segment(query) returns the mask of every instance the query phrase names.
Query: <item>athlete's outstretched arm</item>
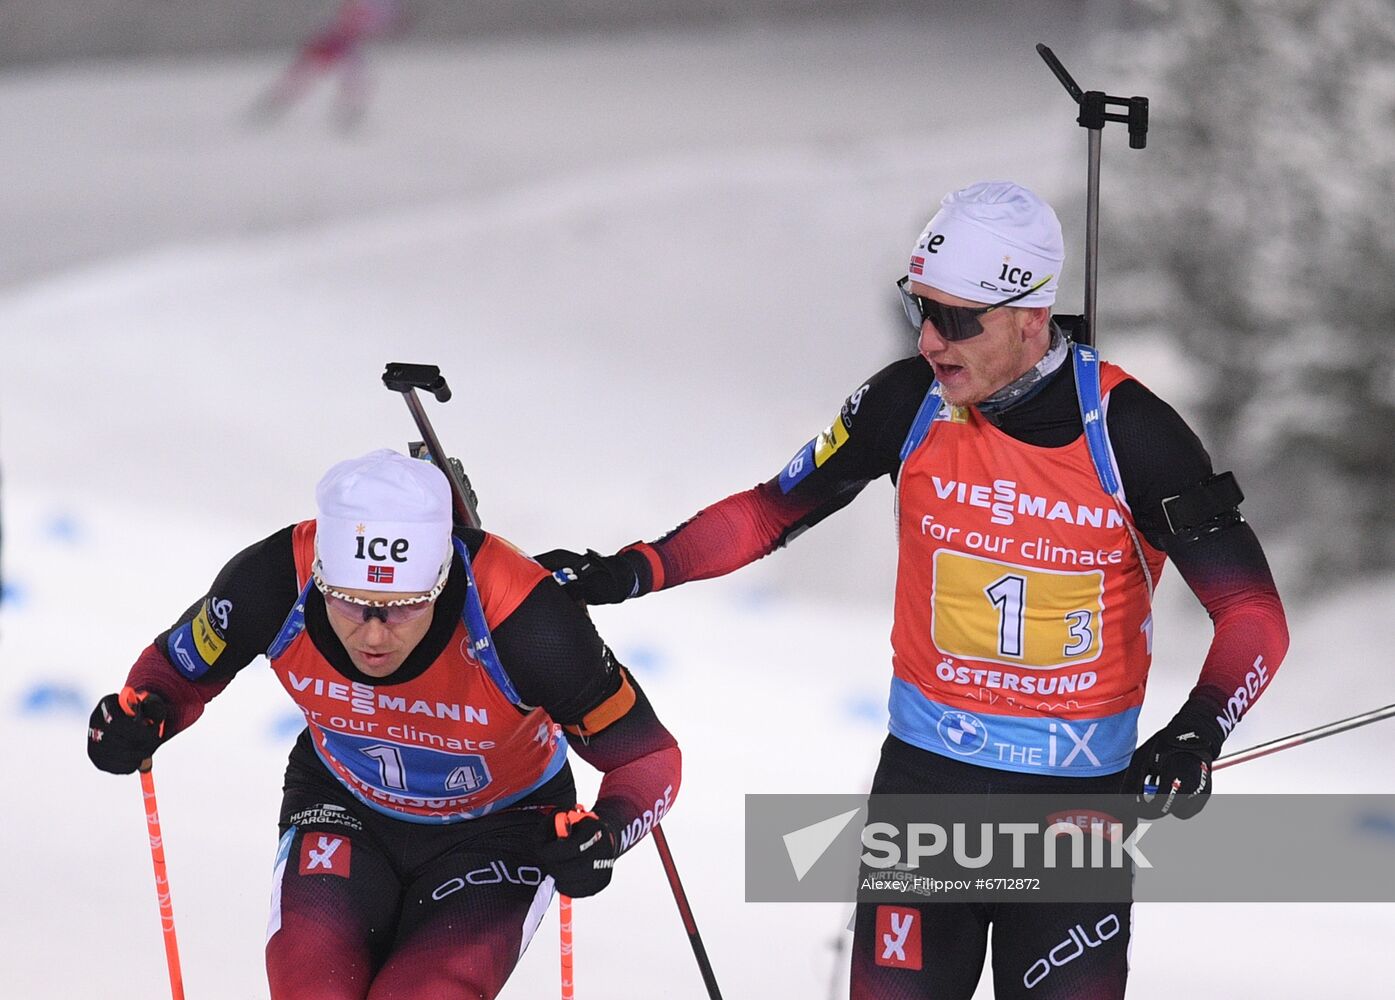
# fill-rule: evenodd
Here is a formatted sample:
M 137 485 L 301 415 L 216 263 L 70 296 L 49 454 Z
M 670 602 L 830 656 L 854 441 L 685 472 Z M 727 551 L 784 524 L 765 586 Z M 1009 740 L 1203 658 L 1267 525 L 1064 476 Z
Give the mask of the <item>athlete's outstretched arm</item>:
M 593 604 L 613 603 L 683 583 L 725 575 L 777 550 L 798 534 L 849 504 L 871 480 L 899 470 L 899 449 L 920 402 L 931 383 L 931 368 L 918 356 L 889 365 L 850 395 L 829 427 L 802 447 L 773 479 L 711 505 L 653 542 L 636 542 L 612 556 L 557 550 L 538 556 L 542 564 L 555 571 L 572 596 Z

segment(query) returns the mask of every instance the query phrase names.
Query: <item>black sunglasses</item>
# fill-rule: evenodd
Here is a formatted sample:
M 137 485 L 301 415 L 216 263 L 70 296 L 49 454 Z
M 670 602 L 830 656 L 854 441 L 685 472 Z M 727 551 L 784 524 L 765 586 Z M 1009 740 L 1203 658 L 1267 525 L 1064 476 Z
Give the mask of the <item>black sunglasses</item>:
M 966 340 L 977 336 L 983 332 L 981 317 L 988 312 L 1021 300 L 1044 286 L 1055 275 L 1049 275 L 1033 286 L 1007 299 L 982 307 L 966 307 L 947 305 L 911 292 L 908 288 L 911 279 L 908 275 L 898 280 L 897 286 L 905 313 L 912 326 L 919 335 L 925 321 L 931 322 L 941 337 L 946 341 L 955 342 Z

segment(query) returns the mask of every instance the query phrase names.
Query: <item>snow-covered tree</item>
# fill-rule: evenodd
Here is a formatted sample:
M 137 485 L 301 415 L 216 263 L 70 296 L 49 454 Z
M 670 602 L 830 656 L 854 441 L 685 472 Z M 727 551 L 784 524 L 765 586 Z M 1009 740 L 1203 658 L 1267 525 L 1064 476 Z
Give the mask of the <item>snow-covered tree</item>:
M 1123 39 L 1116 49 L 1128 89 L 1109 92 L 1150 96 L 1152 124 L 1147 152 L 1112 155 L 1104 194 L 1109 250 L 1103 263 L 1134 272 L 1116 275 L 1120 288 L 1152 289 L 1153 294 L 1108 303 L 1115 320 L 1167 329 L 1194 359 L 1204 436 L 1251 494 L 1245 509 L 1267 529 L 1282 525 L 1302 534 L 1301 545 L 1313 585 L 1395 565 L 1395 7 L 1390 0 L 1171 0 L 1149 4 L 1156 18 L 1144 34 Z M 1137 280 L 1143 273 L 1161 279 L 1161 285 Z

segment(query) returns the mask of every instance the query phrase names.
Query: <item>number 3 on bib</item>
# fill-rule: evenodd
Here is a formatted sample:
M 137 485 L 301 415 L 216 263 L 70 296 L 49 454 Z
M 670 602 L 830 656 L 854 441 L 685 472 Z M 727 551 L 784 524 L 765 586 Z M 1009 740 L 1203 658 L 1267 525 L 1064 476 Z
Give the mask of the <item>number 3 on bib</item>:
M 931 634 L 935 647 L 946 656 L 1038 669 L 1053 669 L 1094 661 L 1102 650 L 1100 622 L 1104 577 L 1102 570 L 1063 572 L 1016 565 L 943 549 L 935 552 L 931 604 Z

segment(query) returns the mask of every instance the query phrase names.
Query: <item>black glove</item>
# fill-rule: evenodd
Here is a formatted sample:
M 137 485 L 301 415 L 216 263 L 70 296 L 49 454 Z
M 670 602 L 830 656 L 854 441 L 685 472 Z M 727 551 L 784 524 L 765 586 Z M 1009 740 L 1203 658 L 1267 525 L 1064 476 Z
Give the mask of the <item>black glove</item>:
M 589 548 L 584 554 L 562 549 L 557 549 L 535 556 L 536 560 L 553 573 L 553 577 L 573 599 L 589 604 L 616 604 L 641 594 L 644 590 L 643 581 L 648 578 L 648 566 L 641 554 L 626 550 L 611 556 L 603 556 Z
M 576 898 L 595 895 L 607 887 L 611 880 L 617 852 L 618 840 L 608 823 L 579 806 L 570 811 L 559 811 L 549 817 L 537 851 L 540 867 L 552 877 L 559 893 Z
M 94 765 L 104 771 L 116 774 L 128 774 L 136 771 L 146 759 L 150 758 L 162 741 L 168 712 L 165 702 L 155 693 L 134 690 L 127 686 L 122 692 L 110 694 L 101 699 L 91 714 L 88 733 L 87 753 Z
M 1212 709 L 1196 699 L 1190 699 L 1169 724 L 1137 748 L 1125 776 L 1124 793 L 1137 796 L 1140 818 L 1155 819 L 1170 814 L 1187 820 L 1203 808 L 1212 791 L 1210 777 L 1211 764 L 1220 752 L 1223 734 Z

